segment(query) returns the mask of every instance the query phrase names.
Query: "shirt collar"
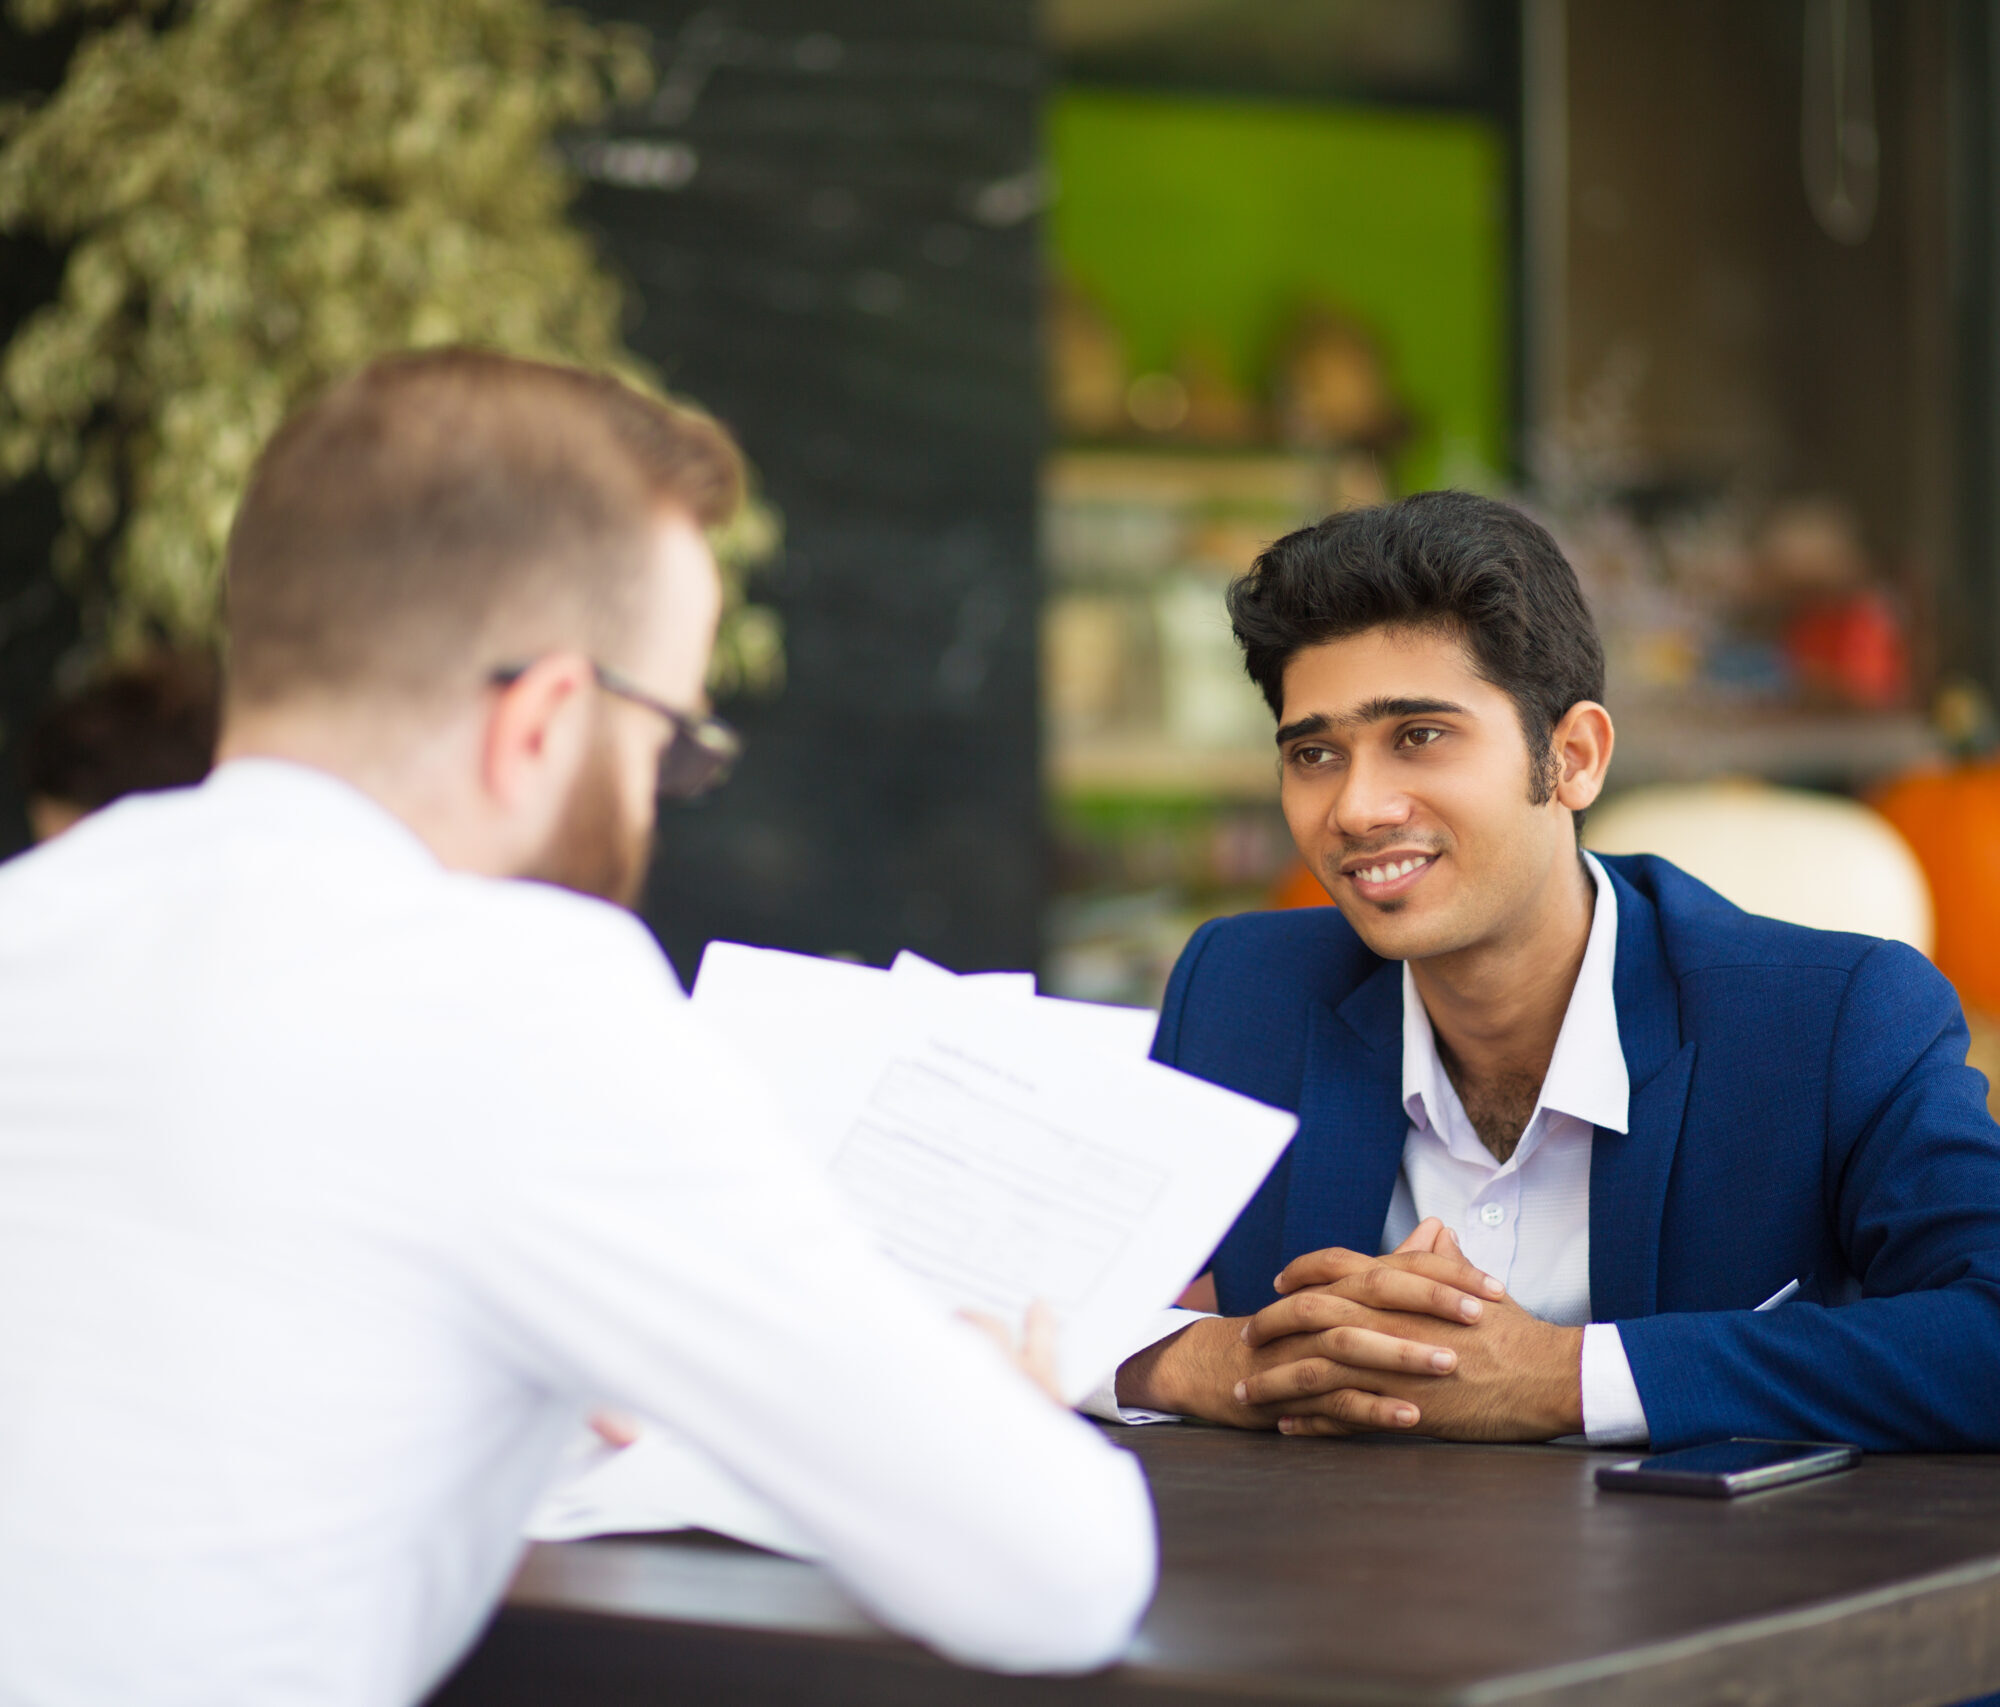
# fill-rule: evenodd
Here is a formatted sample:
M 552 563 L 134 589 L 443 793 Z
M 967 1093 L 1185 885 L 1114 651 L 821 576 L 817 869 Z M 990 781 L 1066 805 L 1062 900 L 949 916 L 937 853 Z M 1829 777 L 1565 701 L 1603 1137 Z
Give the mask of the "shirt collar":
M 216 807 L 265 827 L 277 827 L 304 832 L 320 845 L 340 844 L 352 853 L 365 849 L 371 854 L 416 869 L 441 870 L 441 863 L 433 851 L 403 820 L 357 786 L 327 771 L 292 761 L 260 757 L 245 757 L 224 762 L 200 786 L 200 793 Z
M 1605 871 L 1592 854 L 1581 855 L 1595 885 L 1595 906 L 1586 948 L 1537 1106 L 1600 1127 L 1626 1133 L 1629 1119 L 1629 1078 L 1619 1034 L 1614 994 L 1618 899 Z M 1442 1111 L 1458 1102 L 1437 1051 L 1434 1033 L 1407 961 L 1403 967 L 1403 1101 L 1410 1118 L 1443 1132 Z

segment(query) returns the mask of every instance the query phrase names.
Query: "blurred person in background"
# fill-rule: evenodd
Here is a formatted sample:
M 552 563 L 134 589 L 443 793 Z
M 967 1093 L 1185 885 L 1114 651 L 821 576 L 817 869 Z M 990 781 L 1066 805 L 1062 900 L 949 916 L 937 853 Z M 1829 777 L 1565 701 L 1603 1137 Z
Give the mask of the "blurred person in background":
M 188 786 L 201 781 L 212 765 L 218 721 L 218 674 L 214 658 L 203 651 L 160 648 L 112 664 L 79 687 L 56 697 L 31 725 L 23 745 L 22 766 L 29 826 L 36 843 L 51 839 L 90 813 L 130 794 Z
M 574 371 L 459 350 L 382 361 L 305 408 L 267 446 L 235 523 L 226 560 L 231 634 L 218 767 L 200 788 L 124 800 L 0 873 L 0 1703 L 398 1704 L 420 1700 L 479 1631 L 516 1562 L 522 1525 L 565 1439 L 599 1405 L 658 1420 L 790 1517 L 876 1617 L 960 1660 L 1014 1671 L 1087 1669 L 1118 1655 L 1152 1592 L 1153 1515 L 1138 1468 L 1027 1378 L 1048 1361 L 942 1317 L 872 1250 L 786 1141 L 768 1094 L 690 1012 L 657 944 L 624 907 L 641 884 L 658 803 L 716 782 L 736 745 L 702 702 L 721 589 L 703 534 L 740 501 L 738 453 L 718 428 Z M 813 1303 L 844 1299 L 837 1333 Z

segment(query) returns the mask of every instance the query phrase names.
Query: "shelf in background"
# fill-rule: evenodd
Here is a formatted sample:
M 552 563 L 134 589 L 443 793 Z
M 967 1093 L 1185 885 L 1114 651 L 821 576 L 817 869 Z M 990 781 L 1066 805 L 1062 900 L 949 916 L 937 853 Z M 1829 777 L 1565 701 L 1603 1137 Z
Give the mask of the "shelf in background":
M 1177 746 L 1157 736 L 1139 736 L 1051 742 L 1046 760 L 1049 785 L 1061 796 L 1113 795 L 1212 798 L 1220 802 L 1277 801 L 1278 774 L 1275 749 L 1207 749 Z
M 1618 736 L 1610 783 L 1614 790 L 1659 783 L 1751 776 L 1779 784 L 1840 789 L 1862 787 L 1941 755 L 1940 741 L 1925 720 L 1915 713 L 1761 711 L 1706 708 L 1649 708 L 1614 714 Z M 1046 761 L 1047 782 L 1060 796 L 1205 797 L 1224 803 L 1277 800 L 1276 754 L 1269 747 L 1208 749 L 1175 745 L 1161 736 L 1141 734 L 1050 741 Z
M 1046 458 L 1041 489 L 1046 503 L 1151 503 L 1172 510 L 1210 504 L 1270 507 L 1307 520 L 1362 497 L 1378 500 L 1383 490 L 1376 454 L 1363 446 L 1310 450 L 1108 445 L 1067 447 Z
M 1781 784 L 1841 789 L 1865 786 L 1939 756 L 1943 746 L 1926 720 L 1916 712 L 1792 711 L 1708 706 L 1634 709 L 1622 713 L 1612 707 L 1617 736 L 1611 775 L 1613 788 L 1747 776 Z

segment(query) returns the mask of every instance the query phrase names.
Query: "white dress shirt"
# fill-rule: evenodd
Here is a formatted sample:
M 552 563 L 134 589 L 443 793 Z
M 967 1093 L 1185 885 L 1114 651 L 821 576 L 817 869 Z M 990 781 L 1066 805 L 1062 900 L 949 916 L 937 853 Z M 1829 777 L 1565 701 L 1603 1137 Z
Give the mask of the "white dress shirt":
M 1589 1253 L 1590 1174 L 1594 1129 L 1628 1130 L 1629 1080 L 1618 1029 L 1613 987 L 1617 930 L 1617 898 L 1600 863 L 1584 854 L 1597 893 L 1585 952 L 1534 1112 L 1507 1162 L 1499 1162 L 1479 1139 L 1438 1054 L 1433 1028 L 1408 963 L 1403 966 L 1403 1103 L 1410 1120 L 1401 1167 L 1382 1236 L 1382 1252 L 1393 1251 L 1425 1218 L 1436 1217 L 1455 1232 L 1469 1262 L 1501 1280 L 1514 1300 L 1537 1317 L 1562 1325 L 1590 1324 Z M 1636 1444 L 1649 1438 L 1644 1413 L 1615 1324 L 1585 1325 L 1581 1396 L 1587 1438 L 1593 1444 Z
M 1403 1103 L 1411 1124 L 1379 1248 L 1393 1251 L 1425 1218 L 1436 1217 L 1455 1232 L 1469 1261 L 1503 1281 L 1513 1299 L 1536 1316 L 1561 1325 L 1589 1324 L 1589 1189 L 1593 1128 L 1627 1131 L 1629 1087 L 1613 996 L 1618 902 L 1601 864 L 1584 854 L 1597 893 L 1585 953 L 1535 1110 L 1509 1160 L 1499 1163 L 1481 1142 L 1439 1057 L 1433 1030 L 1407 962 L 1403 968 Z M 1594 1445 L 1635 1445 L 1648 1439 L 1646 1419 L 1615 1324 L 1584 1326 L 1582 1396 L 1586 1438 Z M 1128 1423 L 1173 1420 L 1159 1413 L 1118 1406 L 1110 1382 L 1085 1402 L 1091 1414 Z M 1190 1311 L 1164 1311 L 1134 1352 L 1197 1319 Z
M 226 765 L 202 788 L 124 802 L 0 871 L 0 1705 L 288 1707 L 408 1703 L 422 1696 L 477 1632 L 517 1559 L 521 1527 L 563 1443 L 598 1403 L 658 1418 L 794 1521 L 877 1617 L 962 1659 L 1012 1669 L 1092 1667 L 1120 1652 L 1151 1590 L 1155 1555 L 1150 1504 L 1135 1462 L 1033 1391 L 974 1331 L 946 1319 L 867 1246 L 793 1149 L 748 1071 L 691 1013 L 651 937 L 625 912 L 541 885 L 451 874 L 388 813 L 325 774 L 259 760 Z

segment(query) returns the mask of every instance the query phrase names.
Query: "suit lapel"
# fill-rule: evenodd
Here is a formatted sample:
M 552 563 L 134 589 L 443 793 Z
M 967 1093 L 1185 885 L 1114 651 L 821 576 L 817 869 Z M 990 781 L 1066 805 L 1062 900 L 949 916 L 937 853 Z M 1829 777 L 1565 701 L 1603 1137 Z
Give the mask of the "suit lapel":
M 1401 1102 L 1401 963 L 1384 961 L 1335 1008 L 1320 1003 L 1312 1006 L 1286 1208 L 1282 1262 L 1327 1246 L 1342 1246 L 1371 1254 L 1377 1251 L 1402 1155 L 1408 1120 Z
M 1650 900 L 1615 871 L 1610 872 L 1619 907 L 1614 989 L 1620 1039 L 1631 1086 L 1627 1133 L 1597 1127 L 1592 1150 L 1590 1205 L 1590 1273 L 1592 1317 L 1601 1321 L 1649 1315 L 1656 1310 L 1661 1227 L 1666 1191 L 1682 1127 L 1696 1047 L 1681 1040 L 1677 984 L 1660 942 L 1657 911 Z

